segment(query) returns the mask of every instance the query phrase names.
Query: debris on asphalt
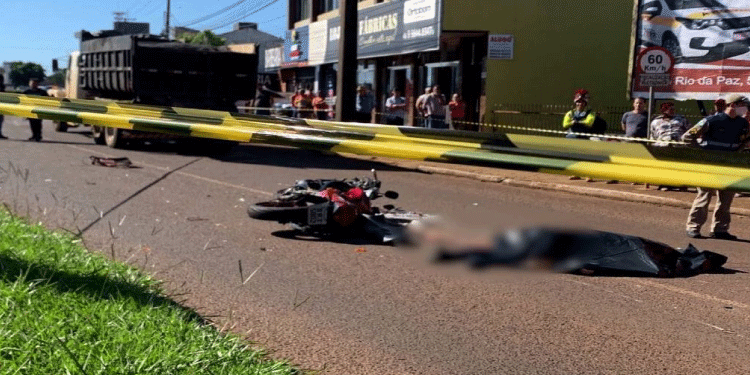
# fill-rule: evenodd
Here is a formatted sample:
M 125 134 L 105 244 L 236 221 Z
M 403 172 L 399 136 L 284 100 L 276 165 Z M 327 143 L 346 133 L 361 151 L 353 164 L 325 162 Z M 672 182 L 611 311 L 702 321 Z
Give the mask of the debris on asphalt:
M 90 156 L 92 166 L 93 165 L 103 166 L 105 167 L 128 168 L 138 168 L 133 165 L 129 158 L 125 157 L 113 158 L 104 157 Z

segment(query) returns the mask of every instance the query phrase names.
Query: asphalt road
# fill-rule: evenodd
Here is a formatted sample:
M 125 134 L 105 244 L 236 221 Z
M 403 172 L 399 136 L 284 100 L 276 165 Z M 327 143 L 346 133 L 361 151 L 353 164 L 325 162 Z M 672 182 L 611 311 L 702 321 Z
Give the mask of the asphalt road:
M 44 142 L 28 142 L 27 122 L 7 116 L 3 132 L 13 139 L 0 141 L 0 200 L 19 213 L 52 227 L 84 232 L 86 246 L 137 266 L 161 279 L 175 298 L 213 320 L 219 328 L 233 331 L 304 368 L 324 370 L 325 374 L 614 374 L 648 373 L 671 374 L 750 374 L 750 254 L 748 243 L 701 239 L 692 241 L 699 247 L 728 255 L 727 267 L 740 272 L 673 279 L 508 274 L 497 271 L 474 274 L 458 266 L 447 272 L 391 247 L 287 238 L 281 224 L 249 220 L 245 211 L 248 203 L 268 199 L 272 192 L 302 178 L 363 176 L 375 167 L 386 188 L 400 191 L 399 206 L 442 215 L 471 228 L 497 230 L 511 226 L 546 224 L 606 230 L 647 237 L 683 248 L 689 242 L 683 231 L 687 210 L 503 186 L 461 178 L 424 174 L 380 164 L 295 149 L 242 145 L 223 157 L 178 153 L 175 147 L 142 146 L 133 150 L 115 150 L 93 144 L 86 129 L 71 129 L 68 134 L 55 133 L 45 120 Z M 125 169 L 92 166 L 90 156 L 127 156 L 141 168 Z M 731 232 L 750 239 L 748 219 L 736 217 Z

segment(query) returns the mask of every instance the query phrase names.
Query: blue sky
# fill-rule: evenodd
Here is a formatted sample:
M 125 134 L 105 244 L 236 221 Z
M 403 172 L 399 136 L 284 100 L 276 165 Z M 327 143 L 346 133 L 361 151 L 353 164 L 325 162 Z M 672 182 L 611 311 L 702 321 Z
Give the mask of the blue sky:
M 67 65 L 67 55 L 72 51 L 77 50 L 79 41 L 74 37 L 75 32 L 82 30 L 95 31 L 112 28 L 114 17 L 113 12 L 120 11 L 127 12 L 126 17 L 136 22 L 149 22 L 152 34 L 159 34 L 164 29 L 164 14 L 168 0 L 1 0 L 0 12 L 2 20 L 0 24 L 0 61 L 13 61 L 36 62 L 43 66 L 47 75 L 51 74 L 51 59 L 58 58 L 61 68 Z M 260 30 L 270 34 L 282 37 L 286 29 L 287 0 L 171 0 L 171 26 L 180 26 L 236 4 L 233 8 L 205 21 L 189 26 L 199 30 L 217 28 L 212 32 L 219 33 L 230 31 L 236 21 L 257 22 Z

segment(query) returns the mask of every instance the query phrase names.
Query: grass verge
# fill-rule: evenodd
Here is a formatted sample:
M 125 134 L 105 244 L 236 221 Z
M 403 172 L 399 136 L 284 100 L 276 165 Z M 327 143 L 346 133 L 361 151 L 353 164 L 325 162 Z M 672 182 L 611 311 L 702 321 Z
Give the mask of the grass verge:
M 195 313 L 182 307 L 162 294 L 157 282 L 132 267 L 110 261 L 99 255 L 87 252 L 71 235 L 47 231 L 43 226 L 29 225 L 0 208 L 0 374 L 274 374 L 295 374 L 299 372 L 287 363 L 269 360 L 262 352 L 251 349 L 236 336 L 222 334 Z

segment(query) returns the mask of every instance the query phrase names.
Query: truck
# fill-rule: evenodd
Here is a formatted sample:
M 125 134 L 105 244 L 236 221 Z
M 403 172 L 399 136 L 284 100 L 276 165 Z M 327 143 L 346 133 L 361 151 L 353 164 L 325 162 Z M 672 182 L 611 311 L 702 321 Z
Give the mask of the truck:
M 94 34 L 82 30 L 80 34 L 80 51 L 70 53 L 66 75 L 65 96 L 69 98 L 114 100 L 137 104 L 219 110 L 236 112 L 235 102 L 254 98 L 256 91 L 258 57 L 254 54 L 231 52 L 225 47 L 217 47 L 188 44 L 149 34 L 130 34 L 120 35 L 114 31 L 105 31 Z M 121 147 L 127 139 L 151 137 L 146 133 L 108 127 L 92 126 L 92 137 L 97 144 L 104 144 L 114 148 Z M 71 124 L 60 122 L 55 124 L 58 131 L 66 131 Z

